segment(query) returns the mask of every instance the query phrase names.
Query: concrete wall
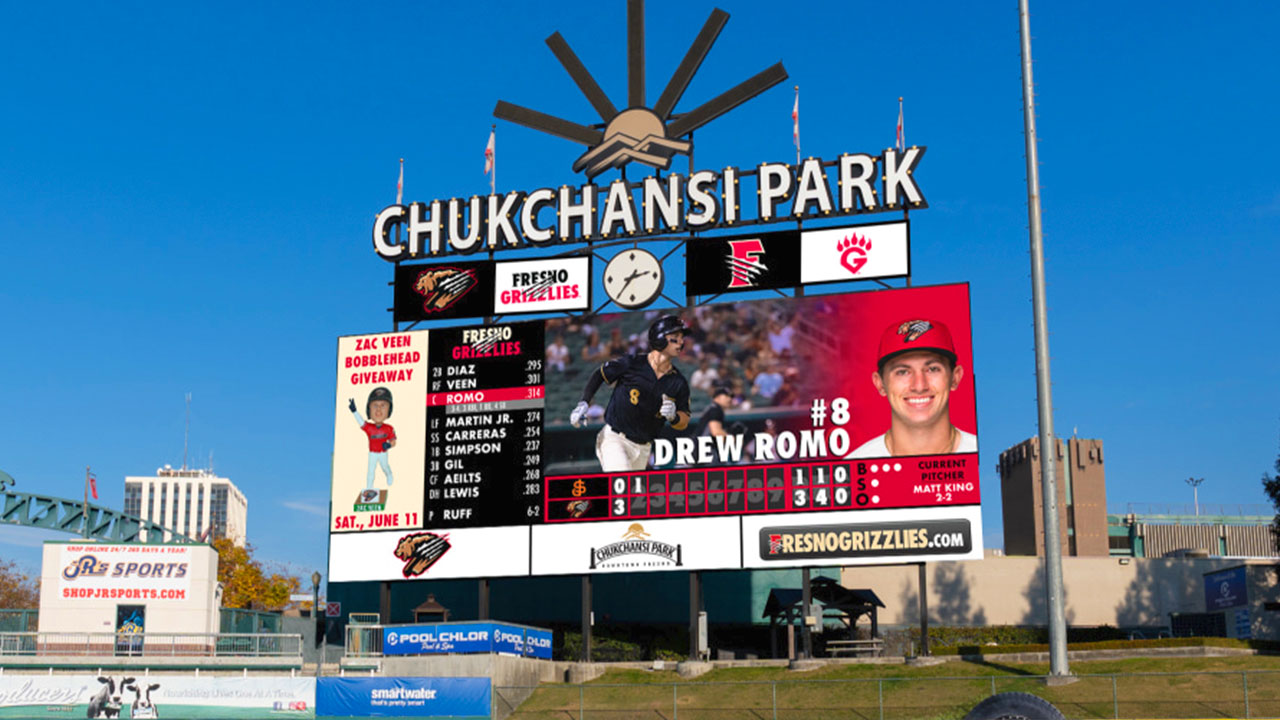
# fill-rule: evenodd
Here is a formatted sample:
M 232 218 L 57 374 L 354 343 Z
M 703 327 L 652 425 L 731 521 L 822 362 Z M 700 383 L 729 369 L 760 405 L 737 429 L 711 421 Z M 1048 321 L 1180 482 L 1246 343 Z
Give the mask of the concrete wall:
M 141 605 L 145 607 L 145 633 L 218 633 L 217 552 L 207 545 L 145 545 L 141 544 L 49 541 L 44 544 L 38 630 L 42 632 L 88 632 L 111 633 L 115 631 L 117 605 Z M 94 573 L 88 564 L 95 564 L 102 572 Z M 70 564 L 77 564 L 77 570 L 68 571 Z M 157 564 L 164 566 L 164 571 L 154 570 Z
M 1238 559 L 1126 558 L 1127 564 L 1116 558 L 1063 557 L 1066 619 L 1070 625 L 1132 627 L 1168 626 L 1170 612 L 1205 612 L 1203 574 L 1244 563 Z M 1010 625 L 1044 625 L 1047 611 L 1041 559 L 1028 557 L 991 557 L 978 562 L 929 563 L 927 567 L 930 623 L 957 626 Z M 853 567 L 842 570 L 842 585 L 851 588 L 868 588 L 876 592 L 888 607 L 880 611 L 881 625 L 913 625 L 919 623 L 917 566 Z M 1255 607 L 1255 637 L 1268 637 L 1277 630 L 1261 604 L 1280 595 L 1269 563 L 1251 575 L 1251 601 Z

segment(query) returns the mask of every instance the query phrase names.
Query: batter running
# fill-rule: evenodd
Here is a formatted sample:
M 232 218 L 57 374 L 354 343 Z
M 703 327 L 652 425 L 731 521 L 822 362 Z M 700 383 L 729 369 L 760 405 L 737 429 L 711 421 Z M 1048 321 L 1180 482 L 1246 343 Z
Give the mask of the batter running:
M 668 315 L 657 320 L 648 330 L 649 351 L 611 359 L 590 375 L 580 401 L 570 415 L 570 423 L 579 427 L 587 413 L 591 399 L 604 382 L 614 387 L 605 415 L 606 424 L 597 435 L 596 452 L 603 472 L 645 470 L 654 437 L 666 422 L 675 430 L 685 430 L 690 418 L 690 390 L 687 380 L 671 361 L 683 351 L 687 329 L 678 316 Z

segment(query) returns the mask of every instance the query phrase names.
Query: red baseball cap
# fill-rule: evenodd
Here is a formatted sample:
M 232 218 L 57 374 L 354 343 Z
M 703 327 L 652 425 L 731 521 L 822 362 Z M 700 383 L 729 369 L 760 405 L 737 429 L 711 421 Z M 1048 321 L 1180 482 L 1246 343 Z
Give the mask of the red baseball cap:
M 923 350 L 935 352 L 949 358 L 952 364 L 956 363 L 957 357 L 950 332 L 946 325 L 935 320 L 921 319 L 909 319 L 890 326 L 883 331 L 879 347 L 877 368 L 881 370 L 889 359 L 908 352 Z

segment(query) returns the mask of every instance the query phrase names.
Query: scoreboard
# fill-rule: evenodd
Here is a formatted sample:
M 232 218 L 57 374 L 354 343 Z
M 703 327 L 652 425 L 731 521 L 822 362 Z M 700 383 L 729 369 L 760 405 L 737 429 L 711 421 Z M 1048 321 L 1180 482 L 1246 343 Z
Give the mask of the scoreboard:
M 807 512 L 837 509 L 874 509 L 918 507 L 923 505 L 974 504 L 981 502 L 976 482 L 938 484 L 932 498 L 928 497 L 935 484 L 918 482 L 931 466 L 941 462 L 958 468 L 962 475 L 977 477 L 977 455 L 947 456 L 921 456 L 881 462 L 861 461 L 734 467 L 705 470 L 594 475 L 548 478 L 544 514 L 548 522 L 576 522 L 608 519 L 669 518 L 787 512 Z M 903 478 L 914 478 L 913 484 L 899 482 Z
M 920 315 L 951 327 L 959 380 L 942 403 L 958 432 L 975 430 L 968 320 L 967 286 L 951 285 L 812 298 L 737 303 L 683 318 L 691 328 L 688 356 L 672 361 L 687 378 L 705 355 L 745 358 L 745 349 L 723 345 L 717 323 L 767 327 L 780 338 L 783 318 L 796 330 L 781 353 L 743 342 L 743 347 L 772 359 L 763 371 L 783 379 L 771 398 L 741 387 L 726 415 L 727 434 L 713 439 L 697 420 L 711 398 L 702 388 L 693 390 L 691 427 L 654 438 L 644 471 L 604 471 L 593 450 L 610 392 L 597 391 L 595 412 L 584 428 L 570 427 L 567 416 L 599 362 L 573 359 L 574 372 L 552 364 L 548 339 L 565 335 L 565 320 L 548 320 L 344 337 L 339 340 L 330 534 L 330 575 L 334 581 L 511 576 L 593 572 L 850 564 L 896 558 L 968 559 L 982 557 L 977 447 L 941 454 L 867 457 L 862 448 L 888 426 L 891 405 L 868 378 L 876 367 L 877 343 L 884 325 Z M 635 314 L 593 318 L 590 330 L 602 335 L 616 327 L 640 327 L 651 319 Z

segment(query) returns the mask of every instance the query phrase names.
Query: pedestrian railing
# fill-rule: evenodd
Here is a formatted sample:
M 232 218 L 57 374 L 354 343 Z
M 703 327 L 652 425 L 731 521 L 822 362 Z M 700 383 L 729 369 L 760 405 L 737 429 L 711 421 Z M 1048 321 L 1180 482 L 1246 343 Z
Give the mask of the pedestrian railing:
M 79 657 L 236 657 L 274 658 L 302 656 L 302 636 L 298 634 L 229 634 L 143 633 L 0 632 L 0 658 L 44 656 Z
M 905 677 L 854 679 L 663 683 L 514 686 L 494 687 L 494 718 L 510 720 L 724 720 L 737 717 L 758 720 L 898 720 L 963 718 L 981 699 L 1003 692 L 1022 692 L 1037 695 L 1054 704 L 1068 718 L 1280 718 L 1280 671 L 1078 675 L 1069 684 L 1048 684 L 1044 675 L 994 675 L 963 677 Z

